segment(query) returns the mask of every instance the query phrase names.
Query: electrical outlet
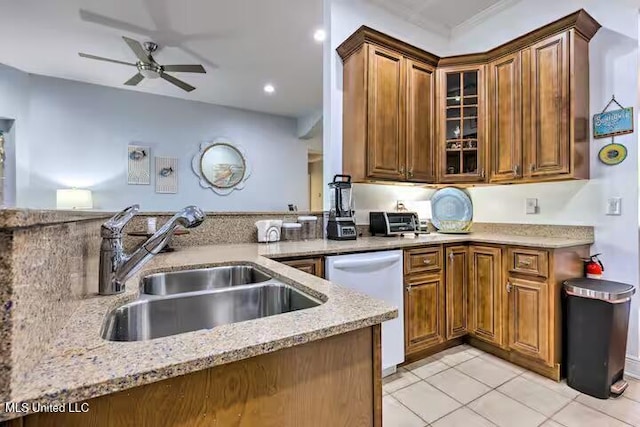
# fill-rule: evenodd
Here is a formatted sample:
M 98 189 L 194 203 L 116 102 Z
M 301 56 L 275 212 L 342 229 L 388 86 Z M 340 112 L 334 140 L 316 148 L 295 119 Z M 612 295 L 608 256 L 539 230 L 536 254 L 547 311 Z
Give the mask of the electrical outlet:
M 538 211 L 538 199 L 536 198 L 527 198 L 526 201 L 526 214 L 536 214 Z
M 619 197 L 615 197 L 613 198 L 609 198 L 607 201 L 606 211 L 606 215 L 621 215 L 621 200 L 623 200 Z

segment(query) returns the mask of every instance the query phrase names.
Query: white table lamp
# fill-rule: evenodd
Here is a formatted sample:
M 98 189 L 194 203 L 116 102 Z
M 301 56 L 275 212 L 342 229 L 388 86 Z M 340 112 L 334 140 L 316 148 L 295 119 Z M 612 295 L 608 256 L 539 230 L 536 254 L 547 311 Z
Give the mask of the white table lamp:
M 70 189 L 58 189 L 56 192 L 56 204 L 58 209 L 92 209 L 93 207 L 92 192 L 87 189 L 81 189 L 74 188 Z

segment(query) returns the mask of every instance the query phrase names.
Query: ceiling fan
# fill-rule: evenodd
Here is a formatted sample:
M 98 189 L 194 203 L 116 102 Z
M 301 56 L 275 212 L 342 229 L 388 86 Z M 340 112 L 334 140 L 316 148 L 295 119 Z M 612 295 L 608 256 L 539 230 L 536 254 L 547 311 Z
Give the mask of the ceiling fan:
M 159 65 L 151 55 L 159 48 L 157 44 L 149 41 L 142 44 L 136 40 L 123 36 L 123 39 L 132 50 L 139 60 L 135 63 L 111 59 L 80 52 L 79 56 L 85 58 L 133 66 L 137 67 L 138 73 L 124 83 L 125 85 L 134 86 L 138 85 L 145 77 L 150 79 L 161 78 L 175 85 L 188 92 L 192 91 L 196 88 L 183 81 L 165 72 L 176 72 L 207 73 L 202 65 L 191 65 L 187 64 L 173 65 Z

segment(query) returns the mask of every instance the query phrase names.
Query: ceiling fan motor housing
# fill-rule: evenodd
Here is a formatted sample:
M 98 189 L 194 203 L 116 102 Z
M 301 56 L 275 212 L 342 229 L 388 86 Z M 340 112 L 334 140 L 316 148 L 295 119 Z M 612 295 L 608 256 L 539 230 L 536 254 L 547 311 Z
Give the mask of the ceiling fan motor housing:
M 158 44 L 154 42 L 150 41 L 146 41 L 148 42 L 144 42 L 143 45 L 144 49 L 150 54 L 154 52 L 158 49 Z

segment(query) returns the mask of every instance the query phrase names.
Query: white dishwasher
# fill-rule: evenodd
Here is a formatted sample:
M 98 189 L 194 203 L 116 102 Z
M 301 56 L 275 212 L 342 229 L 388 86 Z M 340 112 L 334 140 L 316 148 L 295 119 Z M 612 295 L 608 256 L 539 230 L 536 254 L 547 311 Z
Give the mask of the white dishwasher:
M 386 302 L 398 308 L 398 317 L 382 323 L 382 362 L 383 376 L 395 372 L 396 366 L 404 361 L 403 269 L 403 251 L 399 250 L 387 251 L 334 256 L 326 257 L 325 273 L 327 279 L 336 284 L 355 290 Z

